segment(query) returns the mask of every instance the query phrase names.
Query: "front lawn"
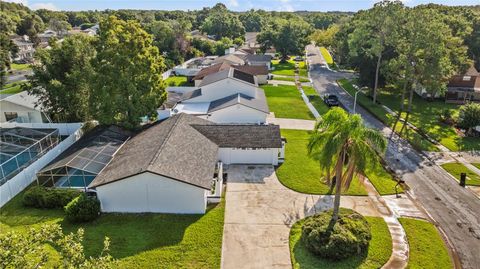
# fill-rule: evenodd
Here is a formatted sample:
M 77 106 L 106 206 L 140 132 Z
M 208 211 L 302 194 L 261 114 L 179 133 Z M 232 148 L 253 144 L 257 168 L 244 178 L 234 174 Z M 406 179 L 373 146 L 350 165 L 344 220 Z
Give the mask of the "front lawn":
M 323 57 L 328 65 L 332 65 L 334 63 L 333 59 L 331 55 L 325 47 L 320 47 L 320 51 Z
M 12 63 L 11 66 L 11 70 L 22 70 L 31 69 L 30 64 L 20 64 Z
M 472 165 L 478 168 L 479 170 L 480 168 L 480 163 L 472 163 Z
M 310 103 L 314 106 L 321 116 L 322 115 L 328 112 L 329 108 L 323 101 L 323 100 L 318 94 L 314 88 L 310 86 L 303 86 L 302 89 L 309 99 Z
M 400 218 L 399 220 L 405 230 L 407 236 L 409 247 L 409 259 L 407 268 L 414 269 L 449 269 L 454 268 L 452 261 L 450 258 L 447 248 L 435 226 L 427 221 L 407 218 Z
M 280 60 L 272 60 L 272 65 L 274 69 L 271 73 L 273 74 L 289 76 L 295 76 L 295 65 L 294 56 L 293 56 L 285 63 L 280 63 Z M 298 62 L 299 66 L 299 76 L 307 77 L 309 75 L 308 74 L 306 66 L 305 61 L 300 61 L 302 62 Z
M 367 97 L 364 93 L 359 93 L 357 96 L 357 105 L 361 106 L 369 112 L 386 125 L 392 127 L 395 120 L 396 119 L 381 106 L 377 104 L 373 104 L 372 100 Z M 414 130 L 409 127 L 406 127 L 403 136 L 410 144 L 418 150 L 423 151 L 439 151 L 438 147 L 419 134 Z M 337 83 L 351 95 L 354 96 L 357 90 L 353 88 L 351 82 L 346 79 L 340 79 Z M 400 131 L 402 125 L 400 122 L 397 126 L 396 131 Z
M 25 82 L 13 82 L 15 83 L 11 83 L 4 85 L 4 86 L 0 92 L 0 94 L 15 94 L 23 91 L 22 86 L 27 83 Z
M 480 175 L 478 175 L 474 172 L 469 169 L 464 165 L 460 163 L 447 163 L 440 165 L 449 173 L 459 182 L 461 173 L 466 173 L 467 177 L 466 184 L 469 185 L 480 186 Z
M 274 86 L 272 85 L 264 85 L 260 87 L 264 89 L 267 98 L 267 102 L 270 110 L 275 113 L 275 117 L 280 118 L 304 119 L 309 120 L 316 120 L 306 105 L 303 100 L 300 93 L 295 86 L 283 85 Z
M 0 213 L 0 232 L 5 232 L 11 229 L 26 230 L 31 226 L 35 226 L 46 223 L 60 223 L 65 232 L 71 232 L 81 227 L 85 229 L 84 244 L 86 254 L 90 256 L 99 254 L 103 247 L 104 236 L 110 237 L 110 254 L 119 260 L 119 268 L 220 268 L 221 251 L 224 219 L 224 202 L 209 209 L 205 215 L 146 214 L 105 214 L 93 222 L 79 225 L 73 225 L 63 220 L 63 210 L 35 209 L 22 207 L 20 194 L 3 207 Z M 54 249 L 51 256 L 55 256 Z
M 187 77 L 183 76 L 171 76 L 164 81 L 167 86 L 193 86 L 193 83 L 191 83 L 187 82 Z
M 311 132 L 302 130 L 293 130 L 281 129 L 281 135 L 286 138 L 287 142 L 285 149 L 285 162 L 278 167 L 276 173 L 280 182 L 287 187 L 299 192 L 313 194 L 326 194 L 333 193 L 323 180 L 323 175 L 318 163 L 312 159 L 308 157 L 307 148 L 308 141 Z M 394 194 L 395 190 L 394 187 L 396 183 L 391 175 L 379 164 L 376 166 L 369 166 L 366 172 L 366 176 L 370 179 L 370 181 L 381 195 Z M 348 191 L 343 194 L 347 195 L 366 195 L 367 193 L 361 182 L 355 177 Z M 401 187 L 398 187 L 399 192 L 403 191 Z
M 378 217 L 365 217 L 370 225 L 372 237 L 368 249 L 368 253 L 361 256 L 359 255 L 337 262 L 319 258 L 308 251 L 301 240 L 301 227 L 304 221 L 305 220 L 300 220 L 292 226 L 289 239 L 292 264 L 294 269 L 308 269 L 321 268 L 344 269 L 351 268 L 372 269 L 381 268 L 390 258 L 392 250 L 392 242 L 389 230 L 387 225 L 383 219 Z

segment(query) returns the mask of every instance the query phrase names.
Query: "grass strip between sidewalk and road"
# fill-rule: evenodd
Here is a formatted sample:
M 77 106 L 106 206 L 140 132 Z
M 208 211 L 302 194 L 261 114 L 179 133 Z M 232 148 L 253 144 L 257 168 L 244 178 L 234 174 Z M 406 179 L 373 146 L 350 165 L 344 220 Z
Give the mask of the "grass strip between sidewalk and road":
M 409 247 L 409 258 L 407 268 L 412 269 L 449 269 L 454 268 L 453 263 L 450 257 L 445 243 L 436 228 L 432 223 L 422 220 L 407 218 L 398 218 L 405 231 L 407 236 Z
M 460 180 L 461 173 L 466 173 L 466 184 L 469 185 L 476 186 L 480 186 L 480 175 L 478 175 L 474 172 L 461 163 L 446 163 L 441 165 L 443 169 L 444 169 L 449 173 L 458 181 Z
M 323 57 L 328 65 L 332 65 L 334 62 L 332 57 L 328 50 L 324 47 L 320 47 L 320 51 Z
M 339 261 L 332 261 L 320 258 L 309 252 L 304 245 L 301 239 L 302 230 L 301 229 L 304 220 L 300 220 L 292 226 L 289 239 L 292 264 L 294 269 L 314 269 L 318 268 L 341 269 L 359 268 L 360 269 L 372 269 L 381 268 L 390 258 L 392 251 L 392 239 L 387 225 L 383 219 L 378 217 L 367 217 L 366 218 L 371 228 L 372 239 L 371 239 L 367 254 L 354 256 L 345 260 Z

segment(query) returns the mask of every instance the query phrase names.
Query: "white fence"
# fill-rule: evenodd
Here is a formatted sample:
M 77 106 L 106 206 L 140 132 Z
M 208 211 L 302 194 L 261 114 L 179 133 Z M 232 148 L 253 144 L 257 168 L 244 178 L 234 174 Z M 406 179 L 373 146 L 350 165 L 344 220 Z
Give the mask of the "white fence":
M 32 183 L 36 178 L 36 174 L 44 167 L 69 147 L 74 143 L 82 136 L 81 123 L 68 123 L 64 124 L 60 123 L 55 124 L 55 123 L 50 124 L 46 123 L 42 124 L 20 123 L 9 123 L 7 127 L 19 127 L 42 128 L 58 128 L 61 135 L 69 135 L 69 136 L 52 149 L 31 164 L 4 184 L 0 186 L 0 208 Z M 7 128 L 6 124 L 1 123 L 0 127 Z M 72 128 L 77 127 L 75 130 Z
M 50 128 L 59 130 L 59 134 L 63 136 L 70 135 L 77 131 L 82 125 L 82 123 L 22 123 L 10 122 L 6 122 L 4 123 L 0 123 L 0 128 L 12 128 L 16 127 L 31 128 L 46 129 Z
M 165 80 L 171 76 L 173 70 L 171 69 L 168 70 L 162 74 L 162 79 Z

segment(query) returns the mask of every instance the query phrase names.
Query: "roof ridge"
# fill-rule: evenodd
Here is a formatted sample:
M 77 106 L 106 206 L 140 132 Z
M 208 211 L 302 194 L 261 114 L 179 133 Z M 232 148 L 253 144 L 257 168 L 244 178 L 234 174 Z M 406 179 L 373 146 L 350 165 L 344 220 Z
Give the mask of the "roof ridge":
M 148 164 L 146 168 L 146 171 L 150 170 L 150 168 L 155 161 L 157 160 L 161 153 L 164 147 L 171 136 L 173 132 L 172 130 L 177 126 L 180 119 L 180 118 L 184 116 L 184 113 L 179 113 L 177 117 L 176 116 L 175 121 L 170 128 L 167 134 L 167 135 L 160 146 L 159 147 L 156 153 L 153 157 Z

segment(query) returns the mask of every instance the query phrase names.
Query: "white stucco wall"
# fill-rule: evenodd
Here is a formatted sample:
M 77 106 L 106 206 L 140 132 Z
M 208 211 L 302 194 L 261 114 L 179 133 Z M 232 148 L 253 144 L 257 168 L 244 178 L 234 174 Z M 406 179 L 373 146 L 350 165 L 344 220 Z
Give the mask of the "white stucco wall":
M 207 202 L 207 190 L 185 183 L 147 172 L 128 178 L 97 187 L 97 195 L 101 203 L 102 212 L 112 212 L 139 213 L 144 212 L 167 213 L 192 214 L 201 214 L 205 213 Z
M 257 80 L 258 84 L 263 85 L 263 84 L 267 84 L 268 82 L 268 75 L 257 75 L 256 78 L 257 76 Z
M 207 85 L 201 87 L 202 91 L 202 95 L 198 97 L 188 100 L 188 102 L 203 102 L 208 101 L 208 102 L 226 97 L 234 94 L 241 93 L 251 97 L 256 97 L 256 92 L 257 88 L 255 85 L 242 82 L 231 78 L 227 78 L 229 79 L 224 79 L 211 84 Z
M 22 118 L 22 122 L 29 123 L 41 123 L 43 122 L 42 118 L 41 113 L 40 111 L 22 106 L 3 100 L 4 101 L 0 101 L 0 122 L 6 122 L 5 113 L 6 112 L 16 112 L 18 115 L 18 117 Z
M 278 157 L 280 149 L 273 148 L 263 149 L 247 149 L 225 148 L 219 148 L 219 154 L 218 152 L 219 160 L 226 164 L 267 164 L 278 165 Z
M 216 123 L 248 123 L 259 124 L 266 123 L 267 113 L 242 105 L 238 104 L 233 106 L 232 106 L 219 110 L 213 112 L 208 116 L 204 116 L 204 118 Z

